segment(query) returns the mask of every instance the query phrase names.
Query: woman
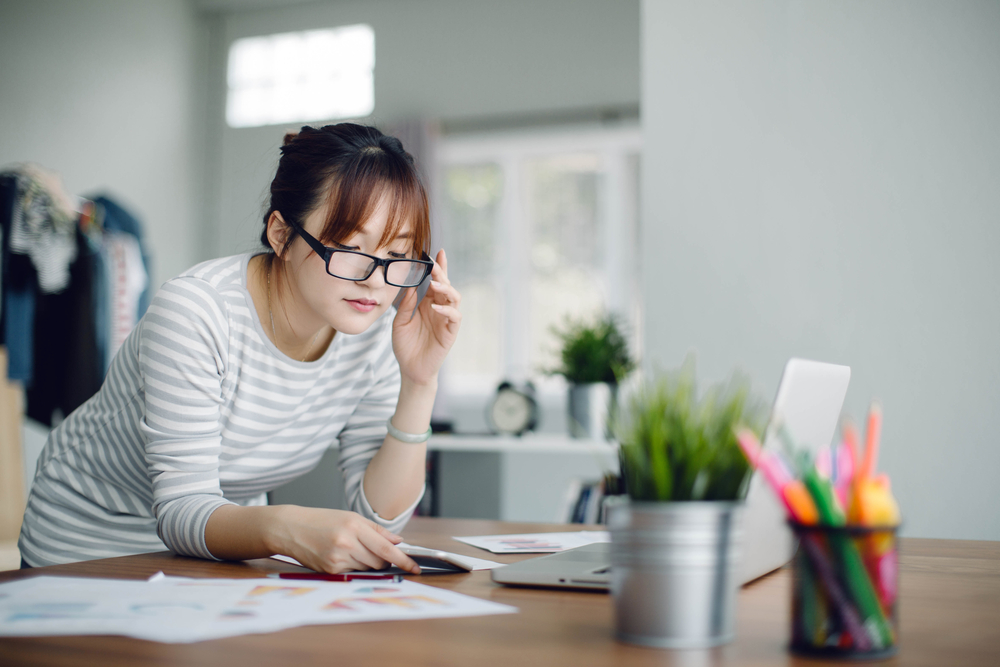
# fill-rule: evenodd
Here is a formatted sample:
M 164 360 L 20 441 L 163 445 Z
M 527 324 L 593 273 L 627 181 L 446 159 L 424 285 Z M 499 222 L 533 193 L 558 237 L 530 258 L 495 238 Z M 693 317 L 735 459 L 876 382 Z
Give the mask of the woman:
M 115 358 L 101 390 L 52 432 L 39 460 L 19 540 L 23 566 L 38 566 L 161 550 L 208 559 L 249 559 L 285 553 L 316 570 L 331 572 L 384 567 L 388 562 L 417 573 L 417 565 L 397 548 L 398 534 L 423 494 L 426 443 L 439 370 L 460 326 L 459 293 L 449 284 L 444 250 L 433 263 L 426 254 L 430 236 L 427 197 L 413 164 L 399 141 L 372 128 L 346 123 L 286 135 L 260 240 L 269 251 L 208 261 L 165 283 Z M 351 511 L 266 505 L 266 492 L 308 471 L 336 443 Z M 418 305 L 415 287 L 430 274 L 430 287 Z

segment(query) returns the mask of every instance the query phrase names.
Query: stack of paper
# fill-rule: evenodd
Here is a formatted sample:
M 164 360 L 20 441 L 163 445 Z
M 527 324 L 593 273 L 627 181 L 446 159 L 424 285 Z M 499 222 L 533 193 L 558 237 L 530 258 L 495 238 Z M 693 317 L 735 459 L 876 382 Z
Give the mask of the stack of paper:
M 388 583 L 375 581 L 342 583 L 264 579 L 194 579 L 160 576 L 143 581 L 38 576 L 0 585 L 0 636 L 115 634 L 168 643 L 184 643 L 251 633 L 270 632 L 303 625 L 486 615 L 518 612 L 516 608 L 412 582 Z
M 603 531 L 579 531 L 575 532 L 540 533 L 463 537 L 454 537 L 455 540 L 498 554 L 531 553 L 555 553 L 599 542 L 610 542 L 610 533 Z

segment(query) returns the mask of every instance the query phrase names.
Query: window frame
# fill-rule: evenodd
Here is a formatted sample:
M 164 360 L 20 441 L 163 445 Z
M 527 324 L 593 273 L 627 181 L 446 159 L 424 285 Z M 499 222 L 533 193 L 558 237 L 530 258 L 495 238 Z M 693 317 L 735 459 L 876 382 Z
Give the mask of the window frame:
M 531 341 L 528 323 L 529 309 L 517 305 L 529 302 L 531 269 L 528 253 L 516 252 L 521 244 L 531 241 L 530 223 L 527 212 L 525 173 L 522 167 L 528 160 L 575 153 L 597 153 L 602 184 L 599 190 L 599 209 L 609 254 L 607 263 L 610 294 L 628 294 L 631 298 L 623 308 L 620 302 L 609 304 L 609 310 L 623 317 L 628 324 L 630 344 L 635 356 L 641 355 L 641 302 L 634 254 L 628 250 L 638 247 L 639 219 L 638 202 L 639 172 L 637 167 L 630 182 L 629 159 L 641 160 L 641 132 L 637 123 L 612 126 L 578 126 L 446 135 L 440 137 L 435 146 L 431 197 L 435 211 L 443 211 L 446 200 L 446 169 L 456 166 L 495 163 L 500 167 L 503 180 L 496 237 L 498 253 L 503 259 L 494 278 L 500 300 L 501 346 L 499 353 L 501 378 L 518 382 L 531 379 L 538 380 L 538 370 L 530 367 Z M 446 364 L 443 374 L 451 393 L 495 389 L 495 383 L 483 377 L 454 373 Z M 624 239 L 611 231 L 622 228 L 622 221 L 631 223 L 630 231 L 637 238 Z M 628 275 L 632 276 L 633 285 L 626 284 Z

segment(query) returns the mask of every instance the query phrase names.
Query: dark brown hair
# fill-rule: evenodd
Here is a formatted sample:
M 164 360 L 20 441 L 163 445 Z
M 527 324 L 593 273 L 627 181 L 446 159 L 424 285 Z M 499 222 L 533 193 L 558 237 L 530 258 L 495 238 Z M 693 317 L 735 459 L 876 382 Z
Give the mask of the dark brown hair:
M 324 203 L 329 202 L 329 212 L 319 240 L 325 244 L 342 242 L 360 230 L 384 198 L 389 208 L 387 225 L 377 247 L 383 247 L 396 237 L 406 223 L 410 221 L 412 250 L 418 256 L 429 249 L 430 237 L 428 199 L 411 155 L 405 151 L 400 141 L 372 127 L 349 123 L 341 123 L 316 129 L 305 125 L 298 133 L 286 133 L 276 174 L 270 185 L 270 203 L 263 218 L 264 226 L 261 236 L 262 245 L 282 255 L 297 235 L 290 232 L 280 253 L 272 247 L 267 236 L 267 223 L 273 212 L 280 212 L 283 219 L 304 226 L 305 218 Z

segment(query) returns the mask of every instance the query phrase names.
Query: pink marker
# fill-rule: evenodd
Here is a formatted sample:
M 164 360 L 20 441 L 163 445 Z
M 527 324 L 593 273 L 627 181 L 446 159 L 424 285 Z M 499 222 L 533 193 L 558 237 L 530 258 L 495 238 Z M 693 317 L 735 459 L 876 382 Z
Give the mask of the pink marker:
M 761 452 L 761 446 L 755 434 L 748 429 L 740 429 L 736 434 L 737 439 L 740 446 L 751 467 L 758 468 L 758 462 Z
M 788 501 L 783 491 L 785 486 L 793 479 L 782 463 L 773 452 L 763 451 L 757 438 L 752 432 L 746 429 L 741 429 L 736 435 L 741 448 L 751 466 L 759 470 L 787 511 L 789 516 L 794 517 L 796 513 Z
M 827 479 L 832 479 L 832 456 L 830 448 L 826 446 L 823 446 L 818 449 L 815 460 L 815 467 L 817 472 L 823 477 Z
M 850 491 L 854 473 L 853 457 L 849 446 L 846 442 L 836 449 L 838 453 L 837 459 L 838 461 L 838 476 L 835 482 L 835 491 L 842 507 L 849 507 Z

